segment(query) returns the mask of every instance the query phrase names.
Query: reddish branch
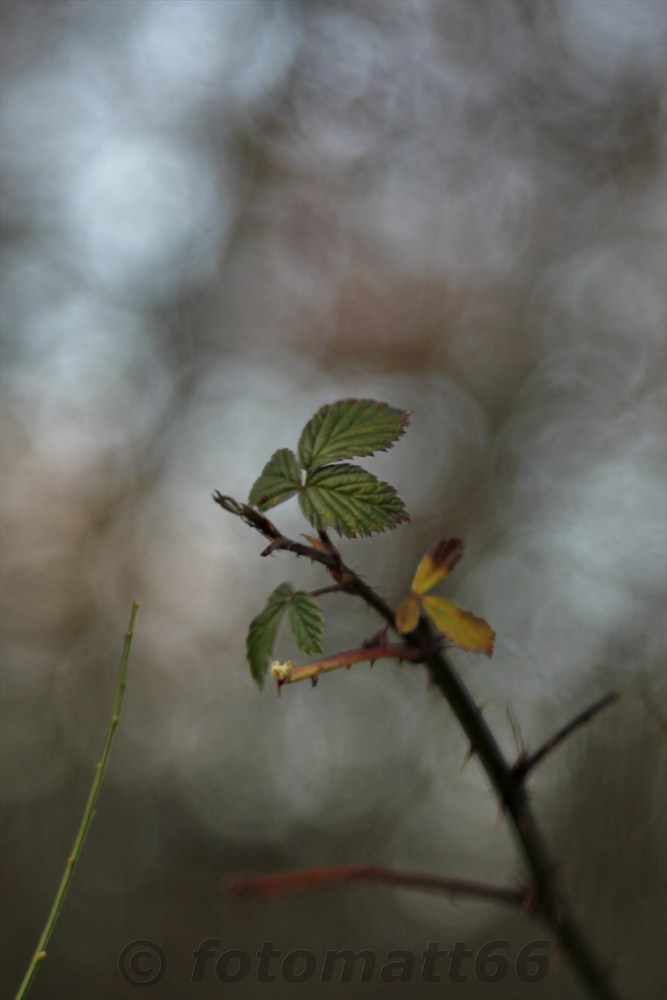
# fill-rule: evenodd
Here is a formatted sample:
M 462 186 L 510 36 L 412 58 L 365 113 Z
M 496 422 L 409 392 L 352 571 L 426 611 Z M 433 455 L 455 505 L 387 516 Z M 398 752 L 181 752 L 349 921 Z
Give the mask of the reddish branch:
M 601 966 L 576 921 L 563 891 L 556 878 L 556 868 L 550 860 L 529 804 L 525 779 L 531 769 L 570 733 L 614 699 L 608 695 L 599 706 L 592 706 L 565 727 L 537 752 L 517 764 L 509 763 L 471 694 L 444 650 L 428 619 L 422 615 L 415 630 L 402 638 L 404 642 L 420 653 L 435 685 L 439 688 L 468 738 L 473 753 L 478 757 L 496 792 L 503 809 L 511 819 L 515 834 L 533 879 L 531 906 L 547 923 L 592 995 L 600 1000 L 619 1000 L 620 996 L 605 969 Z M 325 566 L 341 589 L 362 599 L 377 611 L 391 629 L 395 627 L 393 609 L 358 574 L 345 565 L 340 554 L 324 532 L 320 532 L 321 548 L 296 542 L 284 537 L 270 521 L 252 508 L 216 493 L 213 500 L 240 517 L 270 540 L 270 545 L 262 552 L 263 556 L 282 550 L 306 557 Z
M 273 671 L 279 689 L 286 684 L 290 684 L 309 679 L 315 684 L 320 675 L 342 668 L 349 668 L 357 663 L 369 661 L 371 666 L 378 660 L 385 659 L 408 660 L 412 662 L 422 662 L 425 658 L 424 652 L 406 644 L 402 644 L 369 646 L 351 650 L 316 660 L 304 665 L 294 667 L 281 664 L 281 669 Z
M 235 877 L 225 882 L 229 891 L 240 896 L 266 896 L 338 885 L 350 885 L 370 882 L 481 899 L 527 909 L 531 907 L 533 900 L 532 889 L 516 889 L 455 878 L 442 877 L 433 874 L 401 870 L 375 865 L 358 865 L 348 864 L 312 868 L 266 876 L 247 878 Z

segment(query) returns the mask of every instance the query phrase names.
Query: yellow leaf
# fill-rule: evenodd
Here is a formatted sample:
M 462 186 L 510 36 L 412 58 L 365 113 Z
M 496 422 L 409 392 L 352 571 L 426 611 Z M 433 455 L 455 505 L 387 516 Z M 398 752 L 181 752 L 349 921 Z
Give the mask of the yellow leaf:
M 447 539 L 439 542 L 430 548 L 419 564 L 412 585 L 412 591 L 416 594 L 422 594 L 430 590 L 451 571 L 463 554 L 463 542 L 458 539 Z
M 408 597 L 402 601 L 397 610 L 395 616 L 396 626 L 399 631 L 404 634 L 412 631 L 417 626 L 420 612 L 420 602 L 414 597 Z
M 486 621 L 463 609 L 447 599 L 433 596 L 427 596 L 422 599 L 422 604 L 438 629 L 453 643 L 462 649 L 477 653 L 484 653 L 490 656 L 493 652 L 495 633 Z

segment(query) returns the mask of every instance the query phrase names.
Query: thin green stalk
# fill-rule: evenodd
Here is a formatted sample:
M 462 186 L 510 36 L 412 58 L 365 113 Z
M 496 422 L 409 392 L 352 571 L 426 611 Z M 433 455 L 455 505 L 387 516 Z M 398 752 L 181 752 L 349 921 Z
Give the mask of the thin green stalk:
M 79 860 L 84 843 L 95 813 L 95 807 L 108 761 L 114 736 L 118 723 L 126 685 L 127 669 L 136 620 L 140 605 L 136 601 L 132 608 L 129 625 L 125 636 L 112 715 L 100 759 L 96 766 L 93 780 L 78 831 L 62 877 L 43 930 L 23 980 L 14 1000 L 23 1000 L 26 996 L 39 967 L 47 955 L 46 949 L 62 909 L 72 876 Z

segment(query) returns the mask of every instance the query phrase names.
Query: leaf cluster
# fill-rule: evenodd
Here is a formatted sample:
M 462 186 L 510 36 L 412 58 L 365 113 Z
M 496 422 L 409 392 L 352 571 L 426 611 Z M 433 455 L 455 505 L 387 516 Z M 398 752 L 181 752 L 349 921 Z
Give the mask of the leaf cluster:
M 296 453 L 288 448 L 278 449 L 267 462 L 261 474 L 250 490 L 249 503 L 263 512 L 297 495 L 303 514 L 317 530 L 333 529 L 345 537 L 366 536 L 395 527 L 409 519 L 405 506 L 393 487 L 362 468 L 346 460 L 388 450 L 405 431 L 410 416 L 407 412 L 376 401 L 364 399 L 347 399 L 323 406 L 308 422 L 301 433 Z
M 406 430 L 409 414 L 388 404 L 366 399 L 346 399 L 322 406 L 304 427 L 295 452 L 285 447 L 274 452 L 250 491 L 248 505 L 215 493 L 215 501 L 272 540 L 264 555 L 280 546 L 304 555 L 315 550 L 336 553 L 325 532 L 330 528 L 347 537 L 365 536 L 392 528 L 410 518 L 394 488 L 348 460 L 388 450 Z M 492 654 L 495 634 L 487 622 L 446 599 L 427 593 L 453 569 L 463 554 L 463 543 L 456 538 L 440 541 L 423 556 L 414 577 L 410 595 L 400 603 L 395 616 L 395 627 L 402 635 L 415 632 L 424 613 L 447 641 L 469 652 Z M 310 656 L 322 652 L 323 615 L 314 597 L 284 581 L 271 593 L 265 607 L 250 623 L 246 644 L 252 676 L 261 687 L 264 681 L 279 628 L 286 613 L 296 648 Z M 285 539 L 263 513 L 296 495 L 304 515 L 319 532 L 319 538 L 305 536 L 312 549 Z M 335 566 L 329 569 L 342 588 L 342 578 Z
M 466 651 L 491 655 L 494 647 L 495 634 L 486 621 L 445 598 L 428 594 L 433 587 L 448 575 L 463 555 L 463 543 L 458 539 L 445 539 L 433 546 L 420 561 L 413 580 L 410 596 L 403 600 L 396 611 L 395 620 L 398 631 L 405 634 L 414 630 L 418 624 L 420 615 L 423 611 L 428 615 L 439 632 L 453 644 Z
M 226 508 L 252 522 L 253 508 L 260 512 L 266 511 L 297 495 L 303 514 L 318 532 L 332 528 L 345 537 L 366 536 L 391 528 L 409 519 L 404 504 L 392 486 L 378 479 L 366 470 L 346 460 L 388 450 L 405 431 L 410 416 L 407 412 L 373 400 L 347 398 L 321 407 L 303 428 L 295 453 L 288 448 L 279 448 L 270 458 L 249 493 L 250 508 L 224 497 Z M 283 583 L 272 592 L 264 609 L 250 623 L 246 645 L 252 676 L 262 686 L 280 623 L 286 610 L 295 645 L 306 654 L 320 653 L 323 618 L 318 604 L 303 591 L 294 591 L 290 583 Z M 316 546 L 322 544 L 316 539 L 309 539 Z
M 515 764 L 508 762 L 477 704 L 441 647 L 449 643 L 469 652 L 492 655 L 496 633 L 484 619 L 431 592 L 454 568 L 464 553 L 460 539 L 445 539 L 432 546 L 418 563 L 409 594 L 394 610 L 358 573 L 346 566 L 326 531 L 331 527 L 346 537 L 371 534 L 396 526 L 409 517 L 395 490 L 348 460 L 388 449 L 404 432 L 409 414 L 376 401 L 349 399 L 323 406 L 303 428 L 295 453 L 286 447 L 275 451 L 251 490 L 248 505 L 216 492 L 214 501 L 271 540 L 262 556 L 281 550 L 308 557 L 326 567 L 336 584 L 307 594 L 285 581 L 273 590 L 264 609 L 251 621 L 247 637 L 247 653 L 254 679 L 262 686 L 281 621 L 286 613 L 296 647 L 308 655 L 322 653 L 323 615 L 314 597 L 335 590 L 362 598 L 386 622 L 386 627 L 358 648 L 294 667 L 291 661 L 275 661 L 271 668 L 278 687 L 309 679 L 314 685 L 321 674 L 365 661 L 392 659 L 426 664 L 433 680 L 448 702 L 495 789 L 502 807 L 511 817 L 533 878 L 532 884 L 518 891 L 448 880 L 447 891 L 471 891 L 476 896 L 506 900 L 527 907 L 537 907 L 595 996 L 615 1000 L 618 996 L 604 969 L 596 963 L 572 916 L 553 875 L 554 867 L 544 852 L 524 787 L 526 777 L 565 737 L 618 696 L 613 691 L 580 714 L 531 754 L 522 746 Z M 305 536 L 308 546 L 285 537 L 263 512 L 296 495 L 304 515 L 317 530 L 318 537 Z M 259 883 L 273 891 L 279 881 L 300 885 L 314 880 L 312 870 L 277 878 L 245 881 L 245 886 Z M 373 867 L 374 875 L 401 884 L 409 884 L 405 874 Z M 403 637 L 399 644 L 388 644 L 385 636 L 390 625 Z M 340 878 L 341 866 L 320 871 L 328 883 L 332 874 Z M 360 877 L 358 867 L 343 874 L 345 879 Z M 418 885 L 433 887 L 420 874 Z

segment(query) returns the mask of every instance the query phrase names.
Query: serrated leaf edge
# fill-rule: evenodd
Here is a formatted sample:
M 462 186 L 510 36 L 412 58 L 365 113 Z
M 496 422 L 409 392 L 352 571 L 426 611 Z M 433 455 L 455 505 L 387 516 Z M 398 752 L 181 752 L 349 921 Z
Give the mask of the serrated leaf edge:
M 301 468 L 308 472 L 312 472 L 321 467 L 354 458 L 369 457 L 381 452 L 385 452 L 391 449 L 394 445 L 406 432 L 412 412 L 382 401 L 359 397 L 350 397 L 323 404 L 312 416 L 303 427 L 297 445 L 296 456 Z M 366 403 L 381 407 L 385 407 L 398 413 L 402 414 L 402 418 L 400 428 L 393 438 L 385 446 L 378 446 L 366 451 L 355 451 L 351 454 L 332 458 L 326 458 L 322 461 L 303 461 L 301 444 L 305 431 L 315 418 L 324 410 L 342 404 L 353 404 Z

